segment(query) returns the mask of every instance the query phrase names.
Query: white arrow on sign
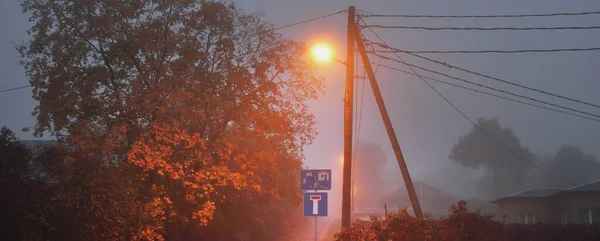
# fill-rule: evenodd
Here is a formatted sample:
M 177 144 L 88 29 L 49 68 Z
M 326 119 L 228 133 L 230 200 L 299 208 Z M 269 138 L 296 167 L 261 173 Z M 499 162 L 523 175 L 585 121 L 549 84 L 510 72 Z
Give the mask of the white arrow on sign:
M 313 213 L 314 215 L 318 215 L 318 203 L 321 199 L 321 196 L 319 195 L 311 195 L 309 199 L 313 201 Z

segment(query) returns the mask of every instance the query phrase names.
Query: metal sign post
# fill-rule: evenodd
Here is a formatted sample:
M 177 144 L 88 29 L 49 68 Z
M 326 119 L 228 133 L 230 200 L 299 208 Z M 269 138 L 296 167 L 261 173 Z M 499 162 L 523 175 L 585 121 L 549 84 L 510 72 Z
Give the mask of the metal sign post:
M 314 241 L 317 241 L 317 217 L 314 217 Z
M 318 241 L 318 231 L 317 218 L 315 215 L 314 220 L 314 241 Z M 313 214 L 317 214 L 315 212 L 315 210 L 318 210 L 318 206 L 316 208 L 314 205 L 318 205 L 316 204 L 318 203 L 314 202 L 313 203 Z M 315 190 L 316 193 L 319 190 Z M 318 185 L 315 185 L 315 189 L 317 186 Z M 312 200 L 312 195 L 311 198 Z M 320 198 L 319 199 L 320 201 Z

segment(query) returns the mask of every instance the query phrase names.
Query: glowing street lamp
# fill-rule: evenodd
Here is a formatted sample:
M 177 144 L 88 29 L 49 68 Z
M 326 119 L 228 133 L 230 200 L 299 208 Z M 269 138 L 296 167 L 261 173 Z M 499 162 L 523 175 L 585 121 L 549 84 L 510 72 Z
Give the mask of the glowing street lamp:
M 327 44 L 323 43 L 320 43 L 313 46 L 311 53 L 314 59 L 319 62 L 326 62 L 330 61 L 333 57 L 333 51 L 331 46 Z
M 344 65 L 346 65 L 346 63 L 336 58 L 334 55 L 333 47 L 330 44 L 326 43 L 317 43 L 312 47 L 310 52 L 312 57 L 315 62 L 324 63 L 331 62 L 329 61 L 333 60 L 340 63 Z

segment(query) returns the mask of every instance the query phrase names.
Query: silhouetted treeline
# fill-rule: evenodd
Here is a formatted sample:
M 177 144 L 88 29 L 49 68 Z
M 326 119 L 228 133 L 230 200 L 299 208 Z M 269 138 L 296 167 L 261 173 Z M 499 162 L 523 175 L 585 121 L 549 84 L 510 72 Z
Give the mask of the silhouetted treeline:
M 487 198 L 496 198 L 526 189 L 543 187 L 558 188 L 565 188 L 571 186 L 563 180 L 577 185 L 595 181 L 600 179 L 600 164 L 594 156 L 583 152 L 580 148 L 569 145 L 565 145 L 557 151 L 555 155 L 550 157 L 543 157 L 532 152 L 521 143 L 517 134 L 511 128 L 501 126 L 497 118 L 479 118 L 477 123 L 484 131 L 474 127 L 465 135 L 460 138 L 454 146 L 450 158 L 459 164 L 476 169 L 483 169 L 486 173 L 479 183 L 479 196 Z
M 261 209 L 261 201 L 241 203 L 233 199 L 220 204 L 213 221 L 205 227 L 191 222 L 185 223 L 157 222 L 155 217 L 164 211 L 160 200 L 153 198 L 149 191 L 153 186 L 149 181 L 141 178 L 140 169 L 124 163 L 117 164 L 98 160 L 85 160 L 74 158 L 77 154 L 71 149 L 60 145 L 44 146 L 34 150 L 28 148 L 16 138 L 9 129 L 1 128 L 0 133 L 0 200 L 0 240 L 148 240 L 139 233 L 146 229 L 155 228 L 151 225 L 162 225 L 163 231 L 157 240 L 237 240 L 274 240 L 300 238 L 304 235 L 305 220 L 302 216 L 300 208 L 285 210 L 285 216 L 276 216 L 276 212 L 270 212 L 268 207 L 263 207 L 271 216 L 256 216 L 251 219 L 245 216 L 251 213 L 248 209 Z M 254 220 L 262 222 L 265 226 L 259 226 L 249 221 Z M 181 202 L 175 198 L 172 202 Z

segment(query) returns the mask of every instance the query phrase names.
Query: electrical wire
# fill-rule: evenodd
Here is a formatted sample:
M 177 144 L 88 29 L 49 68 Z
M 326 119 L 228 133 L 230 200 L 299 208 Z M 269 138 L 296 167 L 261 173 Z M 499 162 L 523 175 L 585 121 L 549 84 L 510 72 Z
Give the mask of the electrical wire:
M 23 86 L 12 88 L 1 90 L 0 89 L 0 93 L 2 93 L 12 91 L 26 88 L 31 87 L 33 86 L 30 85 L 27 85 Z
M 498 53 L 502 54 L 519 53 L 542 53 L 565 52 L 575 52 L 592 51 L 596 51 L 600 50 L 600 47 L 594 47 L 592 48 L 571 48 L 549 49 L 529 49 L 507 50 L 423 50 L 419 51 L 409 50 L 404 51 L 390 50 L 386 50 L 372 51 L 375 52 L 385 53 L 404 52 L 408 52 L 416 54 L 467 54 L 490 53 Z
M 361 84 L 362 84 L 360 89 L 361 94 L 359 99 L 361 100 L 357 101 L 357 103 L 361 103 L 358 105 L 360 106 L 358 112 L 357 132 L 356 141 L 357 149 L 355 153 L 355 157 L 358 156 L 358 149 L 359 151 L 358 145 L 360 142 L 360 138 L 362 122 L 363 111 L 364 101 L 364 94 L 365 84 L 366 80 L 363 78 L 361 78 Z M 365 75 L 365 71 L 363 69 L 363 76 Z
M 361 92 L 360 99 L 360 107 L 358 113 L 358 120 L 357 125 L 358 125 L 357 129 L 356 140 L 356 144 L 357 148 L 355 154 L 355 159 L 358 155 L 358 145 L 360 142 L 360 137 L 361 131 L 362 121 L 364 102 L 364 95 L 366 78 L 366 69 L 363 69 L 363 73 L 358 79 L 362 80 Z M 356 75 L 358 76 L 358 51 L 356 51 L 355 61 L 357 64 L 357 71 Z M 375 71 L 376 74 L 379 68 L 379 66 Z
M 380 18 L 383 17 L 406 18 L 512 18 L 535 17 L 539 17 L 562 16 L 577 16 L 592 15 L 596 15 L 600 14 L 600 12 L 562 12 L 558 13 L 553 13 L 531 14 L 514 14 L 492 15 L 418 15 L 396 14 L 364 14 L 360 16 L 364 18 L 376 17 Z
M 459 109 L 448 99 L 413 69 L 398 53 L 393 53 L 405 64 L 407 64 L 408 68 L 416 75 L 433 90 L 442 98 L 454 109 L 467 120 L 475 127 L 499 145 L 503 147 L 521 160 L 527 163 L 533 167 L 552 177 L 557 179 L 570 185 L 575 186 L 575 184 L 564 179 L 549 172 L 543 168 L 537 165 L 528 159 L 524 157 L 486 131 L 464 113 Z M 368 28 L 382 43 L 387 45 L 383 39 L 372 29 Z
M 501 99 L 508 100 L 513 102 L 522 104 L 547 110 L 563 114 L 577 117 L 598 122 L 600 122 L 600 119 L 590 117 L 576 114 L 556 109 L 553 109 L 545 106 L 539 105 L 534 104 L 523 101 L 518 100 L 488 92 L 464 86 L 459 85 L 441 80 L 421 75 L 423 78 L 440 83 L 451 86 L 467 90 L 486 95 L 496 97 Z M 410 75 L 417 76 L 413 73 L 400 69 L 392 67 L 382 64 L 374 63 L 378 66 Z
M 522 160 L 526 162 L 530 165 L 537 169 L 554 178 L 570 185 L 574 186 L 577 185 L 573 183 L 553 174 L 549 172 L 543 168 L 537 165 L 528 159 L 524 157 L 503 143 L 492 135 L 486 131 L 459 109 L 448 99 L 440 92 L 428 82 L 419 75 L 411 68 L 412 71 L 443 99 L 454 109 L 461 115 L 466 119 L 475 127 L 486 135 L 498 144 L 506 149 Z
M 455 69 L 489 79 L 522 88 L 532 91 L 551 96 L 566 100 L 598 108 L 600 108 L 600 105 L 587 102 L 568 97 L 561 95 L 556 94 L 546 91 L 530 87 L 520 84 L 515 83 L 510 81 L 494 77 L 474 71 L 473 71 L 453 65 L 437 60 L 431 58 L 394 48 L 388 46 L 387 44 L 375 43 L 381 47 L 397 51 L 396 53 L 400 52 L 419 58 L 426 60 L 430 62 L 442 65 L 450 68 Z
M 257 33 L 255 34 L 260 34 L 264 32 L 270 32 L 298 25 L 318 20 L 336 15 L 347 12 L 347 10 L 343 10 L 339 11 L 324 15 L 297 22 L 277 27 L 267 30 Z
M 420 69 L 424 71 L 440 75 L 446 77 L 464 82 L 469 84 L 474 85 L 492 90 L 517 97 L 530 100 L 536 102 L 548 105 L 567 110 L 575 112 L 600 118 L 600 115 L 584 111 L 583 111 L 568 107 L 540 100 L 530 97 L 513 93 L 512 92 L 496 88 L 481 84 L 461 78 L 453 76 L 429 69 L 415 65 L 406 63 L 389 57 L 377 54 L 373 54 L 383 59 L 390 60 L 407 66 L 412 68 L 412 67 Z
M 412 26 L 388 25 L 367 25 L 362 27 L 371 28 L 394 29 L 407 29 L 420 30 L 437 31 L 442 30 L 465 31 L 532 31 L 563 30 L 583 30 L 600 29 L 600 26 L 571 26 L 549 27 L 434 27 Z
M 354 104 L 353 104 L 354 108 L 353 115 L 353 135 L 354 140 L 353 149 L 353 155 L 352 160 L 355 161 L 358 144 L 357 132 L 358 126 L 358 105 Z M 358 95 L 357 95 L 359 87 L 358 84 L 359 79 L 358 78 L 359 65 L 359 61 L 355 61 L 355 65 L 353 71 L 353 90 L 354 88 L 353 95 L 353 103 L 359 103 L 358 102 Z M 357 60 L 358 58 L 358 53 L 356 50 L 354 54 L 354 59 Z

